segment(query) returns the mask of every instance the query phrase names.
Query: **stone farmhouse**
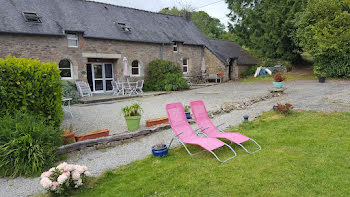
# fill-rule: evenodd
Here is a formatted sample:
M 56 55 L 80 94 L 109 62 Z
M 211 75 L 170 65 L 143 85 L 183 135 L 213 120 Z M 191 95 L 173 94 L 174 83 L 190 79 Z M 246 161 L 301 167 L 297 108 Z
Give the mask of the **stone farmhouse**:
M 206 72 L 210 74 L 223 73 L 223 81 L 237 80 L 240 73 L 244 72 L 250 65 L 257 64 L 257 60 L 234 42 L 209 39 L 204 36 L 189 19 L 189 15 L 182 17 L 162 14 L 130 8 L 82 0 L 27 0 L 23 1 L 11 0 L 0 0 L 0 58 L 4 58 L 10 54 L 17 57 L 32 58 L 46 62 L 53 61 L 57 63 L 63 80 L 83 80 L 88 82 L 93 92 L 97 93 L 110 91 L 112 87 L 110 81 L 123 77 L 123 58 L 125 57 L 128 61 L 131 77 L 136 79 L 144 78 L 147 65 L 150 61 L 157 59 L 171 60 L 181 65 L 185 76 L 194 76 L 201 75 L 201 66 L 204 62 L 206 66 Z

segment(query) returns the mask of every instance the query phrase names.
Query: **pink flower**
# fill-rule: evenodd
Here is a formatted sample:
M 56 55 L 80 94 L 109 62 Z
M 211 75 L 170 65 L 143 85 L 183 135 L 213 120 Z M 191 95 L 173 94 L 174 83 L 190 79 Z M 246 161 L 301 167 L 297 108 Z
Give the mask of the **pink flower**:
M 68 171 L 64 171 L 63 174 L 68 177 L 70 176 L 70 172 Z
M 50 177 L 52 173 L 49 171 L 45 172 L 44 171 L 41 175 L 41 178 L 46 178 Z
M 55 190 L 56 188 L 59 184 L 58 182 L 52 182 L 51 190 Z
M 49 169 L 49 172 L 54 172 L 56 168 L 54 167 L 53 167 Z
M 42 186 L 46 189 L 47 189 L 52 186 L 52 181 L 47 178 L 42 178 L 40 182 Z
M 69 177 L 64 174 L 60 175 L 57 179 L 57 181 L 59 184 L 63 184 L 68 178 Z

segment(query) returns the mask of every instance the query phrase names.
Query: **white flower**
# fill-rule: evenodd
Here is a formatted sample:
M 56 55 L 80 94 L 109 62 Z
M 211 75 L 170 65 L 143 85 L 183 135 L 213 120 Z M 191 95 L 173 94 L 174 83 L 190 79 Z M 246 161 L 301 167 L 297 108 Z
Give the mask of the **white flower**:
M 79 172 L 75 170 L 75 171 L 72 172 L 72 179 L 76 181 L 80 179 L 80 173 Z
M 66 171 L 70 171 L 70 172 L 74 170 L 75 170 L 75 165 L 69 164 L 67 165 L 66 165 L 64 170 Z
M 65 162 L 62 163 L 57 166 L 57 169 L 61 170 L 65 170 L 65 169 L 68 164 Z
M 46 189 L 50 188 L 52 185 L 52 181 L 47 178 L 42 178 L 40 182 L 42 186 Z
M 49 169 L 49 172 L 54 172 L 56 168 L 54 167 L 53 167 Z
M 83 185 L 82 180 L 83 179 L 79 179 L 76 183 L 77 186 L 79 186 Z
M 66 181 L 68 177 L 64 174 L 61 175 L 57 178 L 57 182 L 60 184 L 62 184 Z

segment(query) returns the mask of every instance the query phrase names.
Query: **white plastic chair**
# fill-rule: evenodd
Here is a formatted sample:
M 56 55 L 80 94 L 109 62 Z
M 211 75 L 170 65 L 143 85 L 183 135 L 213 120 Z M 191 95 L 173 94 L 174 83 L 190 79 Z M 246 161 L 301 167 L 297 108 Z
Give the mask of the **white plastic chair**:
M 111 82 L 113 89 L 113 95 L 124 95 L 124 86 L 121 82 L 120 84 L 119 81 L 113 81 Z
M 138 80 L 136 86 L 136 90 L 135 90 L 137 94 L 143 94 L 144 93 L 142 89 L 143 89 L 144 80 Z
M 80 93 L 81 97 L 88 97 L 92 96 L 92 94 L 89 84 L 83 81 L 77 81 L 75 82 L 78 92 Z

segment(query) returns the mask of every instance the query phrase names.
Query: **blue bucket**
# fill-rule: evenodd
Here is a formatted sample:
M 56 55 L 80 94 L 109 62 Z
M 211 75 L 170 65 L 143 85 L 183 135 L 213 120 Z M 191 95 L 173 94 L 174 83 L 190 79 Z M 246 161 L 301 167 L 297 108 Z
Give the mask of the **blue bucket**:
M 152 154 L 157 157 L 161 157 L 164 156 L 168 154 L 168 146 L 164 144 L 162 148 L 156 148 L 154 145 L 152 148 Z

